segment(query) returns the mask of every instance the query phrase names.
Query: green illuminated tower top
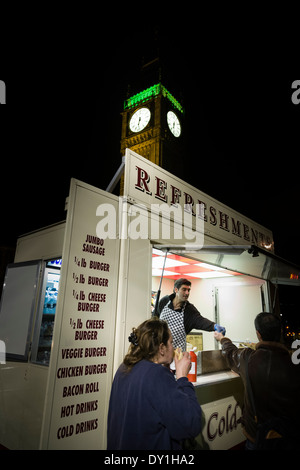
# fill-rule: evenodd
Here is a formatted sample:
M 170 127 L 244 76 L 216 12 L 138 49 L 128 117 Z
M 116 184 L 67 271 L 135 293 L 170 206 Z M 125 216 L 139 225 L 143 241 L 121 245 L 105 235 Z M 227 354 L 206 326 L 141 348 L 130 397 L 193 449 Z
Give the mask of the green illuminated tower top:
M 121 152 L 122 156 L 125 154 L 125 149 L 129 148 L 156 164 L 175 174 L 178 172 L 178 164 L 184 157 L 183 151 L 184 131 L 184 109 L 182 105 L 166 88 L 161 82 L 159 82 L 127 98 L 124 102 L 124 109 L 122 113 Z
M 180 113 L 184 113 L 184 110 L 182 106 L 166 88 L 160 83 L 152 86 L 144 90 L 129 98 L 124 101 L 124 109 L 129 109 L 134 107 L 141 103 L 143 103 L 147 101 L 153 97 L 159 95 L 160 93 L 169 100 L 172 104 Z

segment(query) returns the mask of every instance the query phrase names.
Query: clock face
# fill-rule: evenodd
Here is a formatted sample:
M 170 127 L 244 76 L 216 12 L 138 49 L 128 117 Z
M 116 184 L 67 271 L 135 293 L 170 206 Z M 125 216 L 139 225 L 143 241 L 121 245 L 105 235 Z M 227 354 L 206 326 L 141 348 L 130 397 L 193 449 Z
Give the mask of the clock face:
M 179 119 L 173 111 L 169 111 L 167 114 L 167 122 L 170 130 L 175 137 L 179 137 L 181 133 L 181 127 Z
M 149 122 L 151 117 L 151 113 L 149 109 L 147 108 L 140 108 L 131 117 L 129 126 L 131 131 L 134 132 L 138 132 L 142 130 L 146 127 Z

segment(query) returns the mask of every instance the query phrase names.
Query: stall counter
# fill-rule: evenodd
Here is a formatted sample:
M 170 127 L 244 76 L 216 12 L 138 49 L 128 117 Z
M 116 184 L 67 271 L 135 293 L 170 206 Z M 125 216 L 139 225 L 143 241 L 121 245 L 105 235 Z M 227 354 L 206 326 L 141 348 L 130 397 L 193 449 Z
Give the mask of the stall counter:
M 217 372 L 209 373 L 197 376 L 197 382 L 193 382 L 193 385 L 196 387 L 208 384 L 214 383 L 214 384 L 232 379 L 239 378 L 240 376 L 236 373 L 232 371 L 221 371 Z

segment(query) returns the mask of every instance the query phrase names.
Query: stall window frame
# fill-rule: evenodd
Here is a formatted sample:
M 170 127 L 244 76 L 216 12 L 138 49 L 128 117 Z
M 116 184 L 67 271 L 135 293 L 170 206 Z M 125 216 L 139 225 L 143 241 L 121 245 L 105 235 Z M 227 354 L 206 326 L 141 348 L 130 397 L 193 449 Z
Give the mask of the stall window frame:
M 42 260 L 33 260 L 28 262 L 12 263 L 7 266 L 4 282 L 0 308 L 0 331 L 1 329 L 1 323 L 3 328 L 2 332 L 3 336 L 1 339 L 5 342 L 6 348 L 6 361 L 28 362 L 30 356 L 31 348 L 32 334 L 35 321 L 35 316 L 40 295 L 40 285 L 43 273 L 43 264 Z M 31 289 L 25 296 L 11 295 L 11 290 L 16 289 L 20 286 L 24 287 L 24 283 Z M 25 309 L 24 305 L 19 304 L 25 298 L 26 302 L 26 315 L 24 320 L 21 316 Z M 17 270 L 21 269 L 26 271 L 26 268 L 30 268 L 27 273 L 23 272 L 23 276 L 17 275 Z M 17 331 L 18 320 L 21 320 L 22 328 Z M 35 270 L 31 269 L 35 266 Z
M 41 283 L 39 297 L 36 310 L 36 315 L 35 324 L 33 329 L 32 342 L 31 354 L 29 359 L 31 363 L 37 365 L 45 367 L 49 367 L 49 362 L 47 363 L 40 362 L 37 358 L 38 351 L 40 339 L 40 334 L 42 322 L 43 314 L 44 301 L 46 292 L 46 288 L 48 279 L 46 275 L 49 269 L 54 270 L 61 271 L 61 265 L 56 267 L 56 266 L 49 265 L 50 262 L 59 259 L 63 259 L 60 255 L 59 257 L 55 258 L 48 259 L 43 261 L 43 272 L 41 278 Z M 50 361 L 52 345 L 50 349 L 50 354 L 49 361 Z M 55 313 L 54 315 L 54 324 L 55 322 Z M 53 335 L 52 337 L 52 343 L 53 341 Z

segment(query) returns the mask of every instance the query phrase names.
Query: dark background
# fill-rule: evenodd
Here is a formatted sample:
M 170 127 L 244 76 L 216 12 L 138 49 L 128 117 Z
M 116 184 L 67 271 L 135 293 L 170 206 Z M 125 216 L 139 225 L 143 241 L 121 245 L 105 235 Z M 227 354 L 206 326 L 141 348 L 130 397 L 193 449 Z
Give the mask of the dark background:
M 221 20 L 218 25 L 210 15 L 208 28 L 205 14 L 190 11 L 184 16 L 179 10 L 173 19 L 167 16 L 164 21 L 153 5 L 151 10 L 133 19 L 131 11 L 119 12 L 117 23 L 112 13 L 86 11 L 82 18 L 80 8 L 75 15 L 57 10 L 39 16 L 35 24 L 19 21 L 10 32 L 4 31 L 2 39 L 0 79 L 5 81 L 7 89 L 7 106 L 1 106 L 0 150 L 1 154 L 1 220 L 0 245 L 14 247 L 18 235 L 65 219 L 64 202 L 68 194 L 70 178 L 74 177 L 105 190 L 120 164 L 121 113 L 128 90 L 138 80 L 142 63 L 159 55 L 162 63 L 162 83 L 185 106 L 187 149 L 177 171 L 192 185 L 273 231 L 276 254 L 300 266 L 299 225 L 299 139 L 300 107 L 291 103 L 292 83 L 296 80 L 295 55 L 289 54 L 291 44 L 283 45 L 280 37 L 266 29 L 266 24 L 237 22 L 234 29 Z

